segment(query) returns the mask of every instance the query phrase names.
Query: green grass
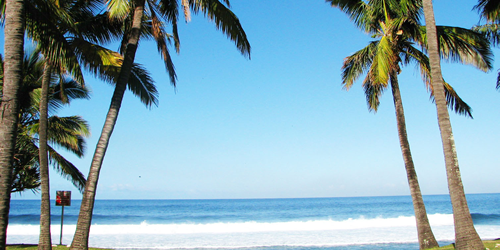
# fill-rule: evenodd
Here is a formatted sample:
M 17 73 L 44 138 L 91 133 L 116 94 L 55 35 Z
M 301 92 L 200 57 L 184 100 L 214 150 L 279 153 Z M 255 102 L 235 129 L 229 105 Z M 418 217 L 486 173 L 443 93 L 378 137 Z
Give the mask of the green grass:
M 18 244 L 16 245 L 9 245 L 5 248 L 8 250 L 37 250 L 37 245 L 33 244 Z M 67 250 L 70 248 L 65 245 L 59 245 L 55 246 L 53 245 L 52 249 L 55 250 Z M 89 250 L 110 250 L 112 249 L 94 248 L 89 248 Z
M 18 245 L 9 245 L 7 246 L 7 250 L 37 250 L 37 245 L 29 244 L 20 244 Z M 494 240 L 492 241 L 483 241 L 484 244 L 486 248 L 487 249 L 491 250 L 496 249 L 500 250 L 500 240 Z M 444 246 L 437 248 L 433 248 L 430 250 L 451 250 L 455 249 L 452 243 L 451 245 Z M 64 245 L 56 245 L 58 246 L 53 246 L 52 250 L 68 250 L 68 247 Z M 94 248 L 88 248 L 91 250 L 110 250 L 112 249 Z
M 494 240 L 492 241 L 483 241 L 484 244 L 486 248 L 487 249 L 491 250 L 496 249 L 500 250 L 500 240 Z M 432 250 L 451 250 L 455 249 L 454 245 L 452 244 L 449 245 L 437 248 L 432 248 Z

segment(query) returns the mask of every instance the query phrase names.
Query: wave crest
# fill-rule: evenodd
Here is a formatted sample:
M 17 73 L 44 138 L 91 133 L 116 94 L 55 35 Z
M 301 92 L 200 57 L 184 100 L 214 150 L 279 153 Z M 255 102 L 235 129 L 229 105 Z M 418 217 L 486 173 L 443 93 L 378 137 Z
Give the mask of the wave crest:
M 104 225 L 94 224 L 91 228 L 91 233 L 95 235 L 118 234 L 164 234 L 162 235 L 177 234 L 224 233 L 245 233 L 268 232 L 320 231 L 343 230 L 359 229 L 380 228 L 415 227 L 415 216 L 400 216 L 396 218 L 374 218 L 368 219 L 361 217 L 354 219 L 352 218 L 340 221 L 330 220 L 291 221 L 285 222 L 259 222 L 253 221 L 241 222 L 237 222 L 195 223 L 159 224 L 149 224 L 146 220 L 139 224 L 117 225 Z M 8 233 L 12 235 L 27 235 L 40 233 L 38 225 L 9 225 Z M 437 226 L 448 225 L 453 225 L 453 216 L 449 214 L 435 214 L 429 216 L 430 223 Z M 64 225 L 64 229 L 69 233 L 74 232 L 75 225 Z M 53 225 L 54 230 L 59 230 L 59 225 Z

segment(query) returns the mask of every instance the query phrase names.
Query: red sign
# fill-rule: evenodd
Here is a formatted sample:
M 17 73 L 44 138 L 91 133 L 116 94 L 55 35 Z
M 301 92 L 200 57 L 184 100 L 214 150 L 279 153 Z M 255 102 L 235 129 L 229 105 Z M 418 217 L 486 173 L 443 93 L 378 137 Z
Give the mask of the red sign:
M 56 191 L 56 206 L 70 206 L 71 204 L 71 191 Z

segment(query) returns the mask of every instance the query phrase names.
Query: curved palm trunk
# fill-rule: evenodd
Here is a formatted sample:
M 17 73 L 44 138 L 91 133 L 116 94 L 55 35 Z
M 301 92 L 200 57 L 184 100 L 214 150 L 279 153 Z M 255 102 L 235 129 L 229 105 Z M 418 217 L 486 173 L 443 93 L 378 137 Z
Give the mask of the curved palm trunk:
M 109 140 L 114 129 L 123 98 L 134 61 L 140 34 L 141 22 L 144 11 L 144 0 L 139 0 L 134 11 L 134 17 L 132 27 L 132 32 L 127 45 L 120 73 L 112 98 L 111 103 L 101 135 L 96 148 L 83 195 L 75 234 L 71 245 L 71 249 L 88 249 L 88 242 L 96 191 L 99 175 L 104 157 L 108 146 Z
M 426 249 L 435 247 L 439 247 L 434 235 L 430 226 L 422 196 L 413 162 L 406 130 L 406 125 L 403 106 L 397 77 L 395 74 L 391 76 L 390 80 L 397 120 L 398 135 L 400 143 L 409 185 L 415 214 L 420 249 Z
M 39 164 L 41 184 L 41 203 L 40 226 L 39 244 L 37 249 L 42 250 L 52 249 L 51 234 L 50 228 L 51 224 L 50 203 L 50 194 L 49 175 L 48 162 L 47 139 L 48 115 L 48 96 L 50 80 L 52 69 L 50 65 L 50 61 L 47 61 L 42 80 L 40 107 L 39 130 Z
M 455 245 L 456 249 L 472 249 L 470 250 L 484 249 L 484 246 L 473 225 L 473 223 L 467 203 L 460 173 L 450 119 L 446 104 L 439 57 L 435 20 L 433 11 L 432 0 L 423 0 L 426 28 L 428 39 L 428 50 L 431 67 L 431 79 L 437 111 L 438 121 L 444 150 L 448 186 L 453 209 L 455 230 Z
M 5 56 L 4 69 L 4 80 L 2 100 L 0 106 L 0 205 L 0 250 L 6 249 L 6 237 L 10 204 L 10 196 L 12 177 L 13 155 L 14 155 L 16 134 L 18 119 L 18 103 L 17 94 L 22 81 L 22 67 L 24 39 L 24 19 L 23 14 L 24 8 L 24 4 L 23 0 L 6 0 L 4 38 L 4 52 Z

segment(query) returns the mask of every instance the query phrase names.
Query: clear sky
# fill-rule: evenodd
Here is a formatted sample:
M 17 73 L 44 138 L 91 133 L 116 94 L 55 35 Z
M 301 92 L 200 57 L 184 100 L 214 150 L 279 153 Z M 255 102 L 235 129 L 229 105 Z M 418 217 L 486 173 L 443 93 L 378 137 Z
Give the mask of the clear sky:
M 162 62 L 153 43 L 142 41 L 135 59 L 152 72 L 160 93 L 160 105 L 149 110 L 130 94 L 126 94 L 102 169 L 97 192 L 97 199 L 272 198 L 410 195 L 397 135 L 395 114 L 390 88 L 384 93 L 378 113 L 368 112 L 360 79 L 350 91 L 342 90 L 340 72 L 344 58 L 367 45 L 371 38 L 356 28 L 345 14 L 321 0 L 308 1 L 270 0 L 232 1 L 232 9 L 240 19 L 252 46 L 251 61 L 240 55 L 235 46 L 202 15 L 194 16 L 191 23 L 180 23 L 181 53 L 173 57 L 178 76 L 178 86 L 174 89 L 170 84 Z M 500 193 L 498 152 L 500 136 L 497 130 L 499 122 L 500 92 L 494 88 L 500 63 L 496 60 L 493 71 L 485 73 L 470 66 L 443 63 L 443 76 L 473 109 L 474 120 L 451 113 L 451 119 L 466 193 Z M 443 194 L 448 193 L 443 155 L 435 108 L 416 68 L 410 64 L 399 77 L 412 153 L 423 194 Z M 88 141 L 86 156 L 81 159 L 65 154 L 86 176 L 113 92 L 112 87 L 88 76 L 86 80 L 93 92 L 91 101 L 76 101 L 58 115 L 81 115 L 91 124 L 92 136 Z M 470 28 L 479 21 L 478 14 L 471 9 L 477 1 L 455 0 L 441 0 L 434 3 L 437 24 Z M 70 183 L 51 171 L 51 196 L 55 197 L 55 190 L 73 190 L 73 200 L 82 197 Z M 13 197 L 35 199 L 40 196 L 27 192 Z

